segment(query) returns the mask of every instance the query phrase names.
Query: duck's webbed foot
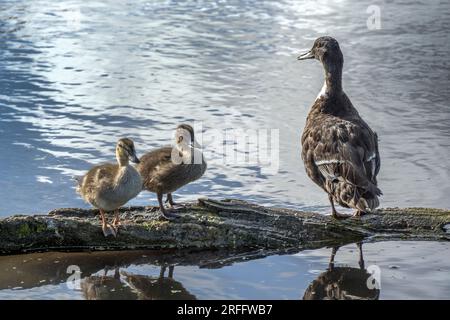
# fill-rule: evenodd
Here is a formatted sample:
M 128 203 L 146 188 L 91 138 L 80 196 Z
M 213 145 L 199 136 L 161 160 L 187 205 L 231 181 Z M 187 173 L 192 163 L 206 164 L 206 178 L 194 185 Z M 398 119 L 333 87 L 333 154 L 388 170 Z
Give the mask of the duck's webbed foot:
M 367 214 L 367 212 L 360 210 L 356 210 L 354 214 L 354 217 L 360 217 Z
M 333 211 L 335 212 L 332 212 L 332 217 L 336 219 L 342 220 L 343 219 L 347 219 L 351 217 L 352 216 L 344 214 L 338 213 L 337 211 Z

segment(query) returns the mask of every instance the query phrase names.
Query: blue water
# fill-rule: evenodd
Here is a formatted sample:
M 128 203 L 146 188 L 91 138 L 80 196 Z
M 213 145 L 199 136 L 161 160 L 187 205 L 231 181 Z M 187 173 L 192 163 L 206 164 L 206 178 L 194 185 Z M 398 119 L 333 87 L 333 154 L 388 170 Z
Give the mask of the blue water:
M 81 174 L 94 164 L 114 160 L 114 146 L 118 138 L 128 136 L 135 141 L 138 154 L 170 142 L 173 129 L 181 122 L 201 122 L 206 139 L 214 129 L 224 133 L 228 129 L 279 129 L 279 170 L 274 174 L 263 173 L 259 163 L 223 163 L 223 149 L 204 143 L 208 169 L 202 179 L 177 191 L 176 201 L 193 200 L 201 196 L 242 198 L 263 204 L 329 212 L 326 195 L 307 178 L 300 157 L 300 138 L 306 115 L 323 83 L 321 66 L 315 61 L 297 62 L 295 56 L 309 48 L 317 36 L 330 34 L 339 40 L 345 58 L 344 73 L 344 89 L 361 114 L 379 135 L 382 162 L 379 184 L 384 193 L 381 206 L 421 206 L 450 208 L 450 118 L 449 99 L 450 6 L 447 1 L 282 1 L 63 1 L 0 1 L 0 216 L 21 213 L 45 212 L 58 207 L 89 207 L 75 193 L 72 177 Z M 370 30 L 367 26 L 367 7 L 374 4 L 380 7 L 381 30 Z M 145 192 L 129 203 L 139 205 L 156 204 L 155 196 Z
M 169 266 L 165 269 L 163 281 L 159 280 L 161 267 L 153 262 L 145 262 L 155 254 L 151 252 L 119 253 L 115 252 L 91 253 L 42 253 L 8 257 L 0 257 L 0 299 L 178 299 L 182 298 L 197 299 L 302 299 L 309 285 L 325 273 L 329 272 L 329 261 L 332 248 L 303 251 L 294 255 L 271 256 L 265 258 L 243 262 L 218 268 L 199 267 L 195 265 L 183 264 L 174 266 L 172 279 L 168 279 L 169 273 Z M 374 276 L 377 281 L 380 299 L 450 299 L 450 259 L 443 260 L 441 256 L 449 255 L 450 247 L 448 243 L 430 242 L 382 242 L 364 244 L 362 248 L 364 265 L 364 270 L 377 270 Z M 338 282 L 348 292 L 347 299 L 365 287 L 369 275 L 360 278 L 356 276 L 360 271 L 359 252 L 355 243 L 339 248 L 335 257 L 334 268 L 346 268 L 345 276 L 352 277 L 351 285 L 345 281 Z M 68 272 L 68 266 L 79 266 L 82 273 L 78 286 L 69 277 L 73 275 L 73 270 Z M 139 286 L 132 279 L 137 277 L 141 279 Z M 361 295 L 355 297 L 368 298 Z M 334 283 L 328 282 L 331 287 Z

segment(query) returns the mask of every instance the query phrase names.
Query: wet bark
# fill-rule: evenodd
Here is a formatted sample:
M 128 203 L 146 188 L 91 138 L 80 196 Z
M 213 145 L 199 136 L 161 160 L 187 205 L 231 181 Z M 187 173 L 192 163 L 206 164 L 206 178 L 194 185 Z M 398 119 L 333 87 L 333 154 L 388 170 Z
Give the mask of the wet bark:
M 11 216 L 0 220 L 0 253 L 5 254 L 13 254 L 40 251 L 128 250 L 137 249 L 194 249 L 198 250 L 225 249 L 265 250 L 267 252 L 284 252 L 292 250 L 309 249 L 332 245 L 340 245 L 363 240 L 371 241 L 390 240 L 450 240 L 450 211 L 426 208 L 398 208 L 380 209 L 376 213 L 340 221 L 318 213 L 264 207 L 237 200 L 218 201 L 210 199 L 199 199 L 198 203 L 189 203 L 173 211 L 180 217 L 172 221 L 160 220 L 157 207 L 130 207 L 121 209 L 122 226 L 116 238 L 103 236 L 97 210 L 71 209 L 57 209 L 45 215 L 26 216 L 22 215 Z

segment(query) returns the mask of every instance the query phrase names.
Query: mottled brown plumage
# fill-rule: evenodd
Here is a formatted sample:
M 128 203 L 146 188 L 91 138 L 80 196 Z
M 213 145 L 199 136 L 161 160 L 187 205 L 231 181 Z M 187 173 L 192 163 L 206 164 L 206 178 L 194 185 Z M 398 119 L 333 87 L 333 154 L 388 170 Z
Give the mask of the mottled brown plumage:
M 380 168 L 380 160 L 377 135 L 360 116 L 358 112 L 342 89 L 342 77 L 343 57 L 337 41 L 330 37 L 321 37 L 316 40 L 312 49 L 307 53 L 299 56 L 298 60 L 311 59 L 316 59 L 322 62 L 325 72 L 325 82 L 321 92 L 315 101 L 308 114 L 301 141 L 302 145 L 302 156 L 308 176 L 318 185 L 328 193 L 334 217 L 343 217 L 334 209 L 334 201 L 343 206 L 356 209 L 356 215 L 375 209 L 379 204 L 379 198 L 381 192 L 377 185 L 376 177 Z
M 167 194 L 167 200 L 173 207 L 174 203 L 172 197 L 172 193 L 183 186 L 200 178 L 204 173 L 207 167 L 205 160 L 201 151 L 196 143 L 193 130 L 191 126 L 182 124 L 178 127 L 175 134 L 175 142 L 174 146 L 163 147 L 152 151 L 142 156 L 137 169 L 142 176 L 144 189 L 156 193 L 163 217 L 171 216 L 165 209 L 162 200 L 163 194 Z

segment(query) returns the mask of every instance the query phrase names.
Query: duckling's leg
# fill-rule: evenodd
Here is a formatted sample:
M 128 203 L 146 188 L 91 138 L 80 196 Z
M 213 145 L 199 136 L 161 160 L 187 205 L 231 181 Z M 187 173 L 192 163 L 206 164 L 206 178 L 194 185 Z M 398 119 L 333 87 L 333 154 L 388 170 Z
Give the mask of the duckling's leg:
M 163 201 L 163 194 L 161 193 L 157 193 L 157 196 L 160 209 L 162 217 L 165 219 L 169 220 L 172 218 L 176 218 L 179 217 L 173 214 L 168 213 L 164 206 Z
M 177 205 L 178 204 L 174 202 L 172 196 L 172 194 L 170 193 L 168 193 L 166 199 L 166 203 L 168 202 L 171 207 L 173 207 Z
M 329 193 L 329 200 L 331 204 L 332 210 L 332 214 L 333 218 L 340 219 L 350 218 L 349 217 L 348 215 L 344 215 L 337 212 L 335 208 L 333 199 L 331 195 Z
M 120 222 L 119 209 L 116 209 L 115 211 L 115 215 L 112 226 L 114 228 L 116 235 L 117 235 L 119 227 L 121 224 Z
M 116 237 L 116 231 L 108 224 L 106 219 L 104 210 L 100 208 L 100 212 L 102 224 L 102 230 L 105 237 L 107 237 L 110 235 Z

